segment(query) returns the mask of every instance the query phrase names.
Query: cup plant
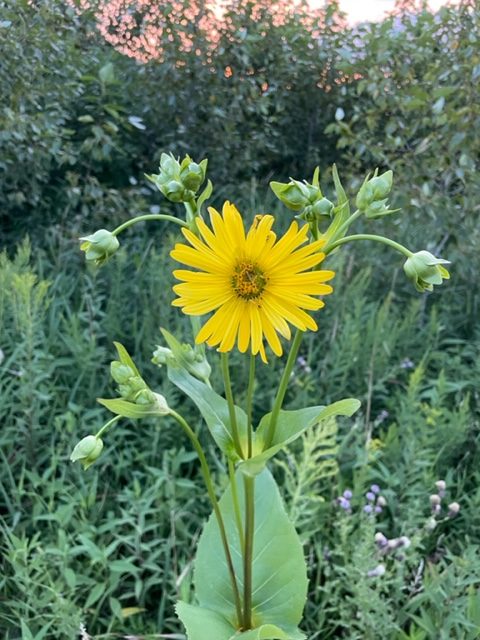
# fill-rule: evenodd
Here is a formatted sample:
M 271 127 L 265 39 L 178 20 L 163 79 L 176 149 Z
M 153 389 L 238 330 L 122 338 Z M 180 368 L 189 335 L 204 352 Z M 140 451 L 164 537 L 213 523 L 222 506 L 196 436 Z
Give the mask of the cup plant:
M 118 358 L 111 363 L 111 376 L 118 386 L 118 397 L 98 401 L 116 416 L 77 444 L 70 458 L 88 468 L 101 456 L 103 435 L 121 418 L 138 419 L 145 417 L 172 418 L 189 438 L 196 452 L 213 512 L 200 537 L 194 568 L 195 603 L 178 602 L 176 609 L 190 640 L 299 640 L 306 637 L 298 628 L 307 596 L 307 572 L 301 543 L 283 506 L 278 486 L 268 468 L 269 460 L 308 429 L 337 416 L 352 416 L 361 404 L 350 397 L 331 404 L 283 410 L 284 399 L 304 333 L 318 330 L 313 314 L 325 305 L 323 298 L 332 293 L 333 271 L 322 268 L 326 259 L 349 243 L 363 240 L 384 243 L 405 256 L 405 273 L 419 292 L 429 291 L 449 276 L 443 261 L 426 251 L 415 253 L 389 238 L 371 234 L 347 234 L 352 224 L 362 216 L 371 220 L 392 213 L 387 202 L 392 185 L 392 171 L 367 176 L 356 197 L 354 213 L 334 165 L 332 172 L 337 202 L 329 201 L 321 191 L 318 168 L 311 183 L 291 179 L 288 183 L 271 182 L 271 188 L 282 203 L 297 214 L 285 233 L 277 237 L 273 215 L 257 215 L 248 229 L 235 205 L 225 201 L 221 213 L 210 207 L 204 215 L 205 201 L 212 195 L 212 183 L 206 180 L 207 160 L 197 163 L 187 156 L 181 162 L 171 155 L 162 154 L 158 174 L 147 176 L 170 202 L 184 204 L 185 218 L 159 213 L 132 218 L 112 231 L 103 229 L 81 239 L 87 260 L 101 266 L 119 248 L 118 235 L 133 224 L 149 219 L 178 224 L 184 237 L 169 254 L 181 266 L 172 272 L 176 279 L 174 305 L 190 318 L 193 335 L 192 344 L 186 344 L 163 328 L 164 345 L 155 350 L 153 362 L 167 367 L 169 381 L 193 401 L 212 437 L 225 458 L 230 482 L 219 500 L 205 453 L 194 427 L 159 394 L 151 390 L 124 347 L 116 342 Z M 267 367 L 269 360 L 281 357 L 287 344 L 288 355 L 270 408 L 255 426 L 252 413 L 258 359 Z M 236 348 L 249 361 L 245 407 L 236 405 L 230 378 L 229 353 Z M 215 390 L 210 383 L 211 363 L 221 368 L 224 390 Z

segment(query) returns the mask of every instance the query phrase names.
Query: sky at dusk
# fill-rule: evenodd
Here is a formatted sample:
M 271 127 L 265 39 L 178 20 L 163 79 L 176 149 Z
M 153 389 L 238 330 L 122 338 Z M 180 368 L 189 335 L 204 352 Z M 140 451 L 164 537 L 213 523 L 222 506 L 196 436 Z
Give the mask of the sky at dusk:
M 350 22 L 355 23 L 361 21 L 381 19 L 386 12 L 392 10 L 396 0 L 340 0 L 340 4 L 343 10 L 349 14 Z M 429 6 L 433 9 L 437 9 L 444 4 L 446 4 L 446 0 L 429 0 Z M 310 0 L 311 6 L 319 7 L 324 5 L 324 0 Z

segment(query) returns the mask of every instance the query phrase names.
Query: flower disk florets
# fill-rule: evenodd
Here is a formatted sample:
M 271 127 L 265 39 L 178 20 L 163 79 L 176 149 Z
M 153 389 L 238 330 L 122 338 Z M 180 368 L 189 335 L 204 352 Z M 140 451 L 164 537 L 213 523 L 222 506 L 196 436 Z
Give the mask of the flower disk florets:
M 247 261 L 241 262 L 235 267 L 232 279 L 232 287 L 237 296 L 246 300 L 254 300 L 259 298 L 264 290 L 268 280 L 264 273 L 256 264 Z
M 189 315 L 203 315 L 214 312 L 197 334 L 196 342 L 218 347 L 219 352 L 229 352 L 236 344 L 241 352 L 251 351 L 253 355 L 260 354 L 265 362 L 265 341 L 276 355 L 281 356 L 282 350 L 279 335 L 291 339 L 290 324 L 303 331 L 317 329 L 317 325 L 307 311 L 316 311 L 325 305 L 318 297 L 332 293 L 332 286 L 324 284 L 334 276 L 333 271 L 311 270 L 323 260 L 324 255 L 321 251 L 324 241 L 308 243 L 308 224 L 300 228 L 295 221 L 279 240 L 272 229 L 274 218 L 270 215 L 257 216 L 247 233 L 240 214 L 234 206 L 226 202 L 221 215 L 213 209 L 209 210 L 212 229 L 197 218 L 199 237 L 187 229 L 182 230 L 189 245 L 177 244 L 171 254 L 174 259 L 198 271 L 176 270 L 173 275 L 182 283 L 175 285 L 174 290 L 178 297 L 173 303 Z

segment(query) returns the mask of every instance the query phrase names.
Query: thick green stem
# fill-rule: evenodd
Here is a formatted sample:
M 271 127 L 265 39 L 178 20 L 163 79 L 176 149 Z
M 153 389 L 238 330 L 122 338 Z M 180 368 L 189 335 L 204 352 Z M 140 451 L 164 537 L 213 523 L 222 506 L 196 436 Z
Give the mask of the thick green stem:
M 289 355 L 282 375 L 277 393 L 272 410 L 269 426 L 264 447 L 265 449 L 269 448 L 272 444 L 274 437 L 278 418 L 287 389 L 290 378 L 296 359 L 304 332 L 298 329 L 297 330 L 292 343 Z
M 236 480 L 234 463 L 230 460 L 228 460 L 228 467 L 230 483 L 231 488 L 235 519 L 238 532 L 241 550 L 243 556 L 244 552 L 244 547 L 245 543 L 244 532 L 238 495 L 237 481 Z
M 357 209 L 337 230 L 329 240 L 323 251 L 327 253 L 330 251 L 330 246 L 334 244 L 337 238 L 341 237 L 341 236 L 351 225 L 357 218 L 361 216 L 362 212 Z
M 244 596 L 243 600 L 244 604 L 243 617 L 243 630 L 248 630 L 252 628 L 252 590 L 253 548 L 254 543 L 255 515 L 255 479 L 251 477 L 245 476 L 244 480 L 245 502 L 245 539 L 244 562 Z
M 235 407 L 232 390 L 229 369 L 229 361 L 227 353 L 221 353 L 221 365 L 224 382 L 225 393 L 228 405 L 230 423 L 233 441 L 236 450 L 241 459 L 245 459 L 239 437 L 237 421 L 236 418 Z
M 116 228 L 112 233 L 115 237 L 116 236 L 129 227 L 139 222 L 146 221 L 157 220 L 167 221 L 172 222 L 180 226 L 184 227 L 188 227 L 187 223 L 173 216 L 165 214 L 146 214 L 128 220 Z
M 206 485 L 208 494 L 212 504 L 217 521 L 231 581 L 235 603 L 237 618 L 240 625 L 242 619 L 242 615 L 241 600 L 236 578 L 235 571 L 228 543 L 225 526 L 214 488 L 210 472 L 206 458 L 200 443 L 193 430 L 182 416 L 173 410 L 171 410 L 171 414 L 177 421 L 191 441 L 199 458 L 203 477 Z
M 252 353 L 250 356 L 249 377 L 247 391 L 246 405 L 247 421 L 247 457 L 251 459 L 252 455 L 253 429 L 252 420 L 253 397 L 255 378 L 255 357 Z
M 402 245 L 388 238 L 382 236 L 369 234 L 354 234 L 356 235 L 347 236 L 336 241 L 329 246 L 324 250 L 326 254 L 330 253 L 335 248 L 339 246 L 353 241 L 366 240 L 370 240 L 382 243 L 398 251 L 407 257 L 407 258 L 414 254 Z

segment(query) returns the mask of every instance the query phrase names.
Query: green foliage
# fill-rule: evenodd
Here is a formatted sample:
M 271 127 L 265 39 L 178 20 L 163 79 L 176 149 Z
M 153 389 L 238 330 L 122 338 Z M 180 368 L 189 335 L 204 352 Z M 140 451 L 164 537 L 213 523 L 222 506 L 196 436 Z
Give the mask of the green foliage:
M 253 613 L 256 630 L 245 634 L 245 638 L 277 638 L 281 640 L 296 640 L 298 634 L 295 630 L 301 619 L 304 606 L 307 586 L 303 557 L 303 551 L 294 528 L 285 513 L 277 487 L 271 475 L 266 469 L 257 478 L 255 485 L 255 527 L 257 531 L 253 555 Z M 230 633 L 226 635 L 219 634 L 218 640 L 228 640 L 235 633 L 233 595 L 226 564 L 217 562 L 221 548 L 220 531 L 213 515 L 206 525 L 200 538 L 195 563 L 195 591 L 200 607 L 219 615 L 230 624 Z M 241 575 L 241 541 L 236 523 L 234 502 L 230 485 L 220 501 L 237 575 Z M 187 627 L 191 640 L 207 640 L 207 631 L 203 625 L 202 614 L 187 609 L 188 619 L 192 621 Z M 274 622 L 280 619 L 285 626 L 281 634 L 275 633 Z M 241 472 L 236 472 L 237 483 L 241 488 L 243 479 Z M 244 502 L 244 493 L 239 491 L 241 509 Z M 178 611 L 181 617 L 183 609 L 181 605 Z

